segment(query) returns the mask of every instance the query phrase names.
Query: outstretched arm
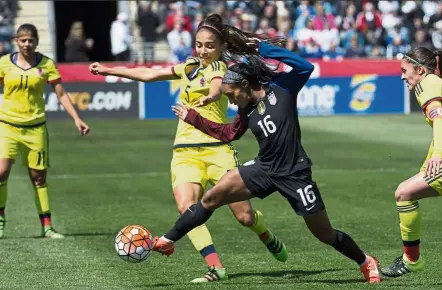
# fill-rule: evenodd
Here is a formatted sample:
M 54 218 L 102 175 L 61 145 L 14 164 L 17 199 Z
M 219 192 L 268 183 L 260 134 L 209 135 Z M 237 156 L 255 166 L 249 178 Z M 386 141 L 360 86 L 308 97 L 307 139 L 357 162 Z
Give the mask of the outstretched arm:
M 286 88 L 293 94 L 297 94 L 302 87 L 304 86 L 314 69 L 314 66 L 309 62 L 295 53 L 281 47 L 271 45 L 264 42 L 260 42 L 258 50 L 259 55 L 264 58 L 268 58 L 280 61 L 289 66 L 293 69 L 289 72 L 285 73 L 281 73 L 274 81 L 275 83 L 284 88 Z
M 121 77 L 143 82 L 152 82 L 157 81 L 179 79 L 174 73 L 173 69 L 170 68 L 154 69 L 143 67 L 130 68 L 120 67 L 107 67 L 97 62 L 90 65 L 89 69 L 92 74 L 105 76 L 109 75 Z
M 179 118 L 192 125 L 196 128 L 208 135 L 219 140 L 226 142 L 230 142 L 234 140 L 238 140 L 248 129 L 248 119 L 246 114 L 243 110 L 239 110 L 237 115 L 234 120 L 232 124 L 222 124 L 211 121 L 201 116 L 196 110 L 187 108 L 183 104 L 178 104 L 172 107 L 172 109 Z

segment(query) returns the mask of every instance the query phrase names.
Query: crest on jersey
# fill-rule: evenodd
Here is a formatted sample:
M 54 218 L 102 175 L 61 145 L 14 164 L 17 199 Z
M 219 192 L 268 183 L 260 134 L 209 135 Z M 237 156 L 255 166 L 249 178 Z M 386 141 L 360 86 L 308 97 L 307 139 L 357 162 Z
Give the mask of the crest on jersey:
M 271 91 L 268 96 L 269 103 L 272 105 L 275 105 L 277 101 L 276 97 L 273 91 Z
M 261 115 L 263 115 L 265 113 L 266 109 L 265 103 L 262 101 L 260 101 L 257 106 L 258 113 Z
M 201 77 L 200 82 L 201 87 L 204 87 L 205 85 L 205 80 L 206 79 L 202 78 Z
M 44 72 L 43 69 L 39 68 L 38 71 L 39 76 L 43 76 Z

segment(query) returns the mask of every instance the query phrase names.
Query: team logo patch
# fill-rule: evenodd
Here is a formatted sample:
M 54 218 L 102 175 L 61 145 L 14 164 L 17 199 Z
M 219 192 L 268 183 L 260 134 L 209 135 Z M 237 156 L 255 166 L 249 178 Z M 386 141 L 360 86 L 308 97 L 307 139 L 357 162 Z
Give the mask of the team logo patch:
M 205 85 L 205 80 L 206 79 L 202 78 L 201 77 L 200 82 L 201 87 L 204 87 Z
M 43 76 L 44 74 L 44 73 L 43 69 L 39 68 L 38 71 L 39 76 Z
M 272 105 L 275 105 L 277 101 L 277 99 L 273 91 L 271 91 L 268 96 L 269 103 Z
M 257 109 L 259 114 L 262 115 L 265 113 L 266 109 L 265 103 L 262 101 L 261 100 L 258 104 Z

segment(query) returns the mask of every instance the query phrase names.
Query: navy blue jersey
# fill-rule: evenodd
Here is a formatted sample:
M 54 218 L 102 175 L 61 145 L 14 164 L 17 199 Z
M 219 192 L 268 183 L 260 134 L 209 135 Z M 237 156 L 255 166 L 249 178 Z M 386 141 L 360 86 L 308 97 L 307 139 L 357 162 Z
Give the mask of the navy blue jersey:
M 259 152 L 257 159 L 269 174 L 289 174 L 311 166 L 311 162 L 304 150 L 301 143 L 301 133 L 297 110 L 297 95 L 308 79 L 314 68 L 312 64 L 294 53 L 280 47 L 270 45 L 262 42 L 259 47 L 259 55 L 264 58 L 274 59 L 282 62 L 291 67 L 291 71 L 278 74 L 267 88 L 265 97 L 256 104 L 250 104 L 247 108 L 239 110 L 233 124 L 218 124 L 201 117 L 196 111 L 190 109 L 185 121 L 211 136 L 226 142 L 239 139 L 250 128 L 259 143 Z

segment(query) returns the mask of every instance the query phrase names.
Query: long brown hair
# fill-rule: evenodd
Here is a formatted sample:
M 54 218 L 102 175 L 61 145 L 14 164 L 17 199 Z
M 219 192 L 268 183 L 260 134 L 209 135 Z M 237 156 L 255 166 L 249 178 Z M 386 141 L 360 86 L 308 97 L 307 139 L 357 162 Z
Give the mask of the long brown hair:
M 419 66 L 423 66 L 427 68 L 429 72 L 440 76 L 440 69 L 442 66 L 442 51 L 433 51 L 425 47 L 417 47 L 408 51 L 405 57 L 406 61 L 413 64 L 413 67 L 416 68 Z
M 237 62 L 238 58 L 245 57 L 252 55 L 258 55 L 255 49 L 247 44 L 250 38 L 257 38 L 267 43 L 278 46 L 285 46 L 288 40 L 281 36 L 274 37 L 270 37 L 266 34 L 254 34 L 245 32 L 233 26 L 223 23 L 220 15 L 216 14 L 212 14 L 203 19 L 198 26 L 197 32 L 202 29 L 206 29 L 216 34 L 221 43 L 227 43 L 227 51 L 222 54 L 223 60 Z

